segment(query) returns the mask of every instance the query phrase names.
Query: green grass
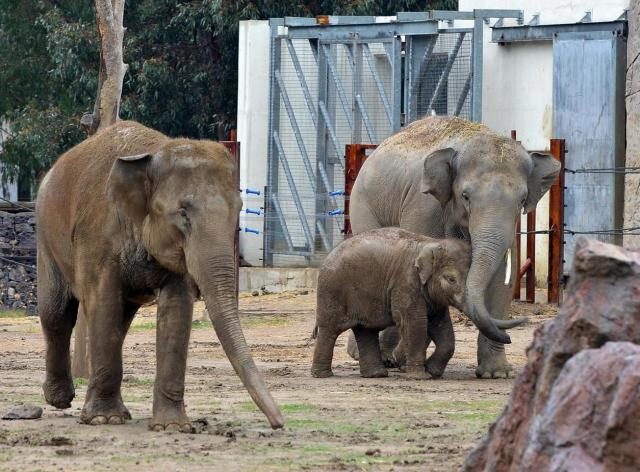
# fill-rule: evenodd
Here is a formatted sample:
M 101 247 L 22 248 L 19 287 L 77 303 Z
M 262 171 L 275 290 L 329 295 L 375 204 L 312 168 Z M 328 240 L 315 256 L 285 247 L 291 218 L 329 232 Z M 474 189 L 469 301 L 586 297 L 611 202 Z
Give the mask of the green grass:
M 326 420 L 310 419 L 302 419 L 292 418 L 286 420 L 286 427 L 287 427 L 293 430 L 310 430 L 327 432 L 332 433 L 360 433 L 365 432 L 365 428 L 359 425 L 348 423 L 335 422 Z
M 89 382 L 89 380 L 84 378 L 78 377 L 77 377 L 73 379 L 73 383 L 76 388 L 83 386 L 87 386 Z
M 19 318 L 26 317 L 27 315 L 25 310 L 16 310 L 10 309 L 8 310 L 0 309 L 0 318 Z
M 132 324 L 129 331 L 132 332 L 137 332 L 151 330 L 156 329 L 156 322 L 154 321 L 147 321 L 145 322 L 138 323 L 136 324 Z

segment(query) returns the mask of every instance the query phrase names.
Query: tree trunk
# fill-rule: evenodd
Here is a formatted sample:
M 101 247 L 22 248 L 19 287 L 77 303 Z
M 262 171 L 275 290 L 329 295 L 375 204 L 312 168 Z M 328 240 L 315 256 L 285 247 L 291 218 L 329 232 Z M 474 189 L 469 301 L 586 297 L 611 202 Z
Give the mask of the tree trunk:
M 118 121 L 123 81 L 128 66 L 123 62 L 123 38 L 125 30 L 123 26 L 124 0 L 96 0 L 95 5 L 100 44 L 100 65 L 98 91 L 93 113 L 84 115 L 81 119 L 81 127 L 89 135 Z M 72 362 L 72 376 L 88 378 L 90 373 L 90 364 L 86 320 L 84 315 L 79 312 L 75 329 L 75 343 L 74 356 Z

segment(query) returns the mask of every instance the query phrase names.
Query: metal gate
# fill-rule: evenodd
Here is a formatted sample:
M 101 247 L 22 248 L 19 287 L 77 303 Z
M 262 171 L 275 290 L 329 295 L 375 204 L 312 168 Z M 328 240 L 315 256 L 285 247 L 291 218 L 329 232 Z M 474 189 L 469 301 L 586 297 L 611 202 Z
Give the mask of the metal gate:
M 482 20 L 489 17 L 516 16 L 522 12 L 508 10 L 480 10 L 473 12 L 432 12 L 399 14 L 394 22 L 378 23 L 375 17 L 330 17 L 337 24 L 321 25 L 313 18 L 270 19 L 271 33 L 270 100 L 268 170 L 265 206 L 264 262 L 266 266 L 315 266 L 344 236 L 344 151 L 347 143 L 378 144 L 406 124 L 426 114 L 455 115 L 476 119 L 480 116 L 479 102 L 471 96 L 481 79 Z M 474 21 L 474 28 L 439 29 L 439 20 L 450 20 L 454 17 Z
M 553 52 L 553 134 L 564 138 L 567 146 L 565 182 L 564 236 L 565 242 L 564 251 L 565 269 L 571 269 L 576 238 L 581 234 L 586 234 L 608 243 L 621 244 L 624 176 L 624 145 L 625 135 L 624 106 L 626 55 L 626 43 L 621 29 L 610 31 L 558 33 L 554 41 Z

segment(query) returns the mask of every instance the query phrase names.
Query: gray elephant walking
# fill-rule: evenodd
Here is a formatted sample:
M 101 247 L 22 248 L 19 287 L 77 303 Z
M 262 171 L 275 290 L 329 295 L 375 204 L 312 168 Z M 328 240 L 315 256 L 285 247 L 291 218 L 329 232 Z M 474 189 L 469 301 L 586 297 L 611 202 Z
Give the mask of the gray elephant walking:
M 79 303 L 87 319 L 90 344 L 91 376 L 80 421 L 90 424 L 121 424 L 130 417 L 121 396 L 123 342 L 135 313 L 142 303 L 158 298 L 156 357 L 157 361 L 151 429 L 192 431 L 184 403 L 184 382 L 194 299 L 201 292 L 222 347 L 253 399 L 275 429 L 283 425 L 282 416 L 254 363 L 240 326 L 235 293 L 233 243 L 241 201 L 233 177 L 236 166 L 222 145 L 213 142 L 170 138 L 137 123 L 123 121 L 103 130 L 62 155 L 42 182 L 37 199 L 38 237 L 38 297 L 40 318 L 46 343 L 46 379 L 43 387 L 46 401 L 57 408 L 69 408 L 75 395 L 70 366 L 70 337 L 78 315 Z
M 432 237 L 457 237 L 469 240 L 472 247 L 472 260 L 467 279 L 466 292 L 469 314 L 478 326 L 489 326 L 490 318 L 504 319 L 510 302 L 516 267 L 511 267 L 510 274 L 505 274 L 507 253 L 514 245 L 515 229 L 520 213 L 532 211 L 539 200 L 557 178 L 560 168 L 559 164 L 552 156 L 535 152 L 529 153 L 517 142 L 498 135 L 485 126 L 455 117 L 427 117 L 412 124 L 383 142 L 364 163 L 353 187 L 350 203 L 350 218 L 354 234 L 387 226 L 398 226 L 409 231 Z M 499 342 L 479 334 L 477 377 L 508 377 L 511 370 L 506 358 L 504 344 L 511 341 L 505 332 Z M 349 352 L 358 355 L 354 340 L 352 336 L 349 340 Z

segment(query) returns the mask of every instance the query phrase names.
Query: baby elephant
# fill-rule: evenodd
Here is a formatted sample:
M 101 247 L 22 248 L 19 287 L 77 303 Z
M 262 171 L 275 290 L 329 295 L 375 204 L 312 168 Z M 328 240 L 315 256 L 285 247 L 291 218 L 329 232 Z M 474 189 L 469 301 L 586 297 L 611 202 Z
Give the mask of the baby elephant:
M 388 375 L 381 357 L 378 335 L 380 331 L 394 324 L 399 327 L 401 341 L 394 355 L 406 356 L 406 371 L 410 376 L 419 378 L 440 377 L 454 352 L 454 333 L 447 306 L 451 305 L 464 311 L 464 294 L 466 278 L 471 260 L 471 251 L 467 242 L 457 239 L 434 239 L 397 228 L 382 228 L 362 233 L 347 240 L 334 249 L 326 258 L 319 272 L 317 296 L 317 334 L 312 369 L 313 377 L 328 377 L 333 375 L 331 368 L 334 347 L 337 337 L 346 330 L 353 329 L 360 354 L 360 368 L 362 377 L 383 377 Z M 435 342 L 435 351 L 425 364 L 426 350 L 430 338 Z

